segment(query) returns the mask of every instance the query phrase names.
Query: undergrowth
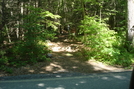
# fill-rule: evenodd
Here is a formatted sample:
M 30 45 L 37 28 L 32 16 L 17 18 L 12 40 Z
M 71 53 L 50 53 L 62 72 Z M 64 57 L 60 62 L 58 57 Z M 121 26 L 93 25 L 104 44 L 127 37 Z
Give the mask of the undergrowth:
M 23 35 L 24 35 L 21 39 L 17 40 L 9 45 L 9 43 L 1 45 L 1 48 L 6 47 L 4 49 L 0 51 L 0 70 L 3 70 L 9 73 L 12 73 L 12 69 L 11 71 L 10 67 L 18 67 L 23 66 L 27 64 L 34 64 L 34 63 L 48 60 L 49 59 L 45 56 L 50 52 L 47 47 L 47 46 L 40 43 L 40 41 L 44 41 L 49 39 L 54 39 L 56 29 L 59 24 L 58 22 L 55 22 L 52 20 L 57 19 L 61 17 L 59 15 L 55 15 L 48 11 L 46 11 L 40 8 L 37 8 L 29 6 L 29 7 L 26 8 L 31 11 L 30 12 L 27 16 L 26 14 L 23 19 L 24 23 L 20 24 L 19 25 L 20 28 L 23 29 Z
M 83 35 L 81 41 L 90 49 L 84 49 L 84 55 L 86 55 L 87 59 L 96 59 L 96 60 L 108 63 L 112 65 L 118 65 L 127 66 L 131 65 L 133 56 L 132 57 L 132 53 L 127 51 L 128 50 L 124 47 L 125 41 L 125 36 L 114 31 L 115 30 L 110 30 L 107 25 L 103 22 L 99 22 L 97 18 L 95 17 L 90 17 L 86 16 L 84 20 L 81 21 L 81 25 L 80 27 L 81 29 L 80 34 L 83 33 L 85 34 Z

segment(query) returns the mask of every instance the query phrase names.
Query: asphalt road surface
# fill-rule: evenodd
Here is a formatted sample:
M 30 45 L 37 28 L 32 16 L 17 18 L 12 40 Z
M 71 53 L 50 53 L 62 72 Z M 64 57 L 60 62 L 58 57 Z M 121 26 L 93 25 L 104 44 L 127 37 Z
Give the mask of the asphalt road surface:
M 90 74 L 72 73 L 67 73 L 49 74 L 45 74 L 27 75 L 7 77 L 0 77 L 0 89 L 128 89 L 129 87 L 131 75 L 132 72 L 131 71 L 127 71 L 125 72 L 121 72 L 103 73 L 96 73 Z

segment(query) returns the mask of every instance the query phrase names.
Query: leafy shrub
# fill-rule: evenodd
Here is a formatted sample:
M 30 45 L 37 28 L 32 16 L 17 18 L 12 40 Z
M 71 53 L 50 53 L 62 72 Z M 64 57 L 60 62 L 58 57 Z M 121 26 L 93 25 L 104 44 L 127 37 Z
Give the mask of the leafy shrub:
M 0 65 L 8 63 L 8 58 L 4 55 L 7 53 L 3 50 L 1 50 L 0 53 Z
M 86 54 L 88 55 L 88 59 L 89 59 L 93 58 L 98 60 L 100 61 L 107 62 L 111 64 L 117 64 L 126 66 L 130 65 L 131 62 L 129 58 L 129 53 L 124 49 L 126 48 L 123 48 L 122 38 L 113 30 L 109 30 L 108 26 L 103 22 L 102 24 L 102 22 L 98 22 L 97 19 L 98 18 L 85 16 L 85 19 L 81 21 L 82 25 L 80 26 L 81 30 L 80 33 L 84 33 L 83 40 L 82 40 L 85 44 L 86 46 L 90 48 Z
M 27 42 L 22 42 L 24 43 L 19 42 L 21 43 L 18 43 L 13 47 L 8 50 L 9 54 L 9 56 L 8 54 L 11 63 L 13 63 L 13 65 L 19 65 L 17 64 L 22 65 L 23 65 L 27 63 L 35 63 L 39 61 L 45 61 L 46 59 L 46 55 L 49 51 L 46 46 L 42 45 L 41 45 L 38 43 L 31 43 L 31 44 Z
M 2 56 L 0 59 L 0 64 L 7 64 L 8 62 L 8 58 L 6 56 Z
M 0 70 L 2 70 L 6 72 L 11 74 L 12 72 L 13 74 L 13 70 L 10 68 L 6 66 L 2 65 L 0 66 Z
M 46 55 L 49 51 L 47 47 L 46 46 L 39 43 L 40 41 L 44 41 L 48 39 L 54 39 L 56 29 L 59 24 L 60 23 L 53 21 L 56 19 L 60 18 L 60 16 L 59 15 L 55 15 L 48 11 L 46 11 L 40 8 L 37 8 L 29 6 L 28 8 L 29 12 L 27 15 L 24 15 L 23 22 L 24 23 L 19 24 L 19 28 L 24 30 L 22 34 L 25 35 L 21 38 L 22 40 L 17 41 L 12 44 L 11 47 L 7 48 L 6 53 L 2 54 L 2 52 L 0 52 L 0 64 L 3 65 L 6 63 L 10 66 L 17 66 L 15 67 L 26 65 L 28 63 L 35 63 L 40 61 L 44 61 L 47 60 Z M 7 70 L 9 72 L 11 72 L 10 69 L 4 69 Z M 50 28 L 52 29 L 49 29 Z

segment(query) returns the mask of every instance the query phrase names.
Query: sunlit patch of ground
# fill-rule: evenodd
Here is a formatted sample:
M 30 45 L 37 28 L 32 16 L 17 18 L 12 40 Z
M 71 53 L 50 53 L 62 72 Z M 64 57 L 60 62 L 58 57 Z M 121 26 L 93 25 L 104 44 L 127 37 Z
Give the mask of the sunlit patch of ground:
M 52 50 L 54 52 L 63 52 L 61 51 L 66 52 L 77 52 L 79 49 L 80 44 L 73 43 L 69 44 L 71 43 L 58 42 L 57 43 L 53 42 L 48 42 L 47 44 L 51 51 Z

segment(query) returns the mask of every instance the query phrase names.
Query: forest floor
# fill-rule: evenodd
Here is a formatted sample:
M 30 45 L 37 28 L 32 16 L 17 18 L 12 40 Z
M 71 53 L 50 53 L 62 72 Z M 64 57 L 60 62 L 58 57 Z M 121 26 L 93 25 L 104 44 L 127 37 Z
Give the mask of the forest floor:
M 86 73 L 92 73 L 109 72 L 118 72 L 125 71 L 129 71 L 132 69 L 126 69 L 120 66 L 113 66 L 105 64 L 101 62 L 99 62 L 95 60 L 86 60 L 84 55 L 83 57 L 81 50 L 84 46 L 81 42 L 74 42 L 70 40 L 67 39 L 69 38 L 64 36 L 60 36 L 59 39 L 55 40 L 54 42 L 48 41 L 47 44 L 49 48 L 51 51 L 50 61 L 42 62 L 35 63 L 34 65 L 29 65 L 23 66 L 19 68 L 12 68 L 13 72 L 14 73 L 10 74 L 5 72 L 0 72 L 0 77 L 5 76 L 14 76 L 19 75 L 36 74 L 40 74 L 57 73 L 73 72 Z

